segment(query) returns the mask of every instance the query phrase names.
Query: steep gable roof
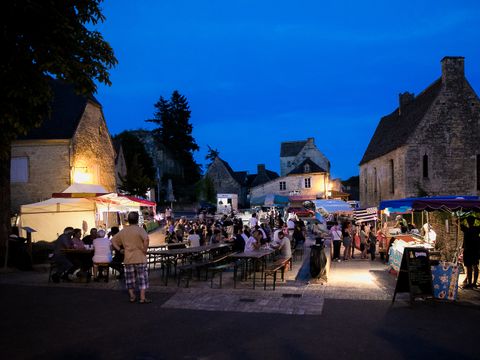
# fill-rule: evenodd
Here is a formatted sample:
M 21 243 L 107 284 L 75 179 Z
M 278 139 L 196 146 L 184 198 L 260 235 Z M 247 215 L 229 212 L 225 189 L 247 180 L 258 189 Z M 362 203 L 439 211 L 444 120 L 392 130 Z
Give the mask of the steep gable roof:
M 249 187 L 253 187 L 258 186 L 273 180 L 279 177 L 279 175 L 275 172 L 269 170 L 265 170 L 265 172 L 257 174 L 252 175 L 252 176 L 249 180 Z
M 397 108 L 390 114 L 381 119 L 360 163 L 360 165 L 374 159 L 386 154 L 406 144 L 410 136 L 414 133 L 416 128 L 425 115 L 439 93 L 442 85 L 441 77 L 422 92 L 410 103 L 402 107 L 402 113 L 400 114 Z
M 287 142 L 282 142 L 281 144 L 280 157 L 289 157 L 296 156 L 303 148 L 307 142 L 308 141 L 289 141 Z
M 40 126 L 29 131 L 27 135 L 18 137 L 19 140 L 59 139 L 72 139 L 85 109 L 87 102 L 91 101 L 101 106 L 97 99 L 92 96 L 87 97 L 76 93 L 73 85 L 64 82 L 60 80 L 51 79 L 51 84 L 53 95 L 53 101 L 51 107 L 51 112 L 50 116 L 45 118 Z
M 309 173 L 315 173 L 322 172 L 326 173 L 327 171 L 321 167 L 319 166 L 309 158 L 307 158 L 286 175 L 300 174 L 304 174 L 305 173 L 304 168 L 307 163 L 310 167 L 310 169 Z

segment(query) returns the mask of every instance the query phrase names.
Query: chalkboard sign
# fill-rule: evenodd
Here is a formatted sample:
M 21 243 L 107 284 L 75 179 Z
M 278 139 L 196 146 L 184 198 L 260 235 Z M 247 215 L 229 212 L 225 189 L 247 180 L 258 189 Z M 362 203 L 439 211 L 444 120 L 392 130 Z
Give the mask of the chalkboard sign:
M 431 270 L 428 250 L 424 248 L 412 247 L 406 247 L 404 251 L 398 276 L 392 303 L 395 301 L 396 294 L 400 292 L 410 292 L 410 301 L 413 302 L 416 297 L 433 297 L 432 275 Z

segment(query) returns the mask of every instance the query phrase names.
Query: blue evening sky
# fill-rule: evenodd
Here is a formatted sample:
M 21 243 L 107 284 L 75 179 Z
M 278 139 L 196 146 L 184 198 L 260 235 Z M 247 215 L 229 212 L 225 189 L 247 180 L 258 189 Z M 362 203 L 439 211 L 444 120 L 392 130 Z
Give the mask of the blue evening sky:
M 358 164 L 381 117 L 397 108 L 399 92 L 409 91 L 417 94 L 441 75 L 440 61 L 445 55 L 465 56 L 466 77 L 480 95 L 480 1 L 260 1 L 198 1 L 168 0 L 145 1 L 107 0 L 102 4 L 107 21 L 100 26 L 100 31 L 113 47 L 120 64 L 111 72 L 112 87 L 100 86 L 97 95 L 102 104 L 110 133 L 116 134 L 126 129 L 152 128 L 152 124 L 143 122 L 153 116 L 153 104 L 162 96 L 169 98 L 174 89 L 187 97 L 192 113 L 193 134 L 201 150 L 194 155 L 199 163 L 204 164 L 207 145 L 218 149 L 222 158 L 230 163 L 234 170 L 255 172 L 257 163 L 265 163 L 268 169 L 279 171 L 280 142 L 314 137 L 318 148 L 331 160 L 333 177 L 347 178 L 358 173 Z

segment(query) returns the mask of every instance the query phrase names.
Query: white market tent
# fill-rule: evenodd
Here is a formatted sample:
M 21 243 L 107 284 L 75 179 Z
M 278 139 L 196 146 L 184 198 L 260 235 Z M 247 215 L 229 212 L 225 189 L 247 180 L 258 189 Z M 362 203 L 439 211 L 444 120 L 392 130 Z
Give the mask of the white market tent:
M 86 198 L 52 198 L 41 202 L 21 206 L 21 212 L 19 228 L 21 231 L 21 236 L 26 236 L 22 227 L 29 227 L 36 230 L 32 235 L 32 241 L 38 241 L 42 240 L 49 241 L 55 241 L 65 227 L 69 226 L 81 228 L 85 227 L 84 222 L 92 228 L 95 224 L 95 202 Z
M 136 211 L 140 210 L 140 206 L 146 206 L 155 207 L 156 203 L 130 196 L 125 196 L 114 193 L 109 193 L 101 185 L 79 184 L 73 184 L 61 193 L 55 193 L 51 199 L 31 204 L 21 205 L 19 229 L 22 236 L 26 236 L 23 227 L 29 227 L 35 230 L 32 234 L 32 241 L 55 241 L 61 233 L 65 227 L 70 226 L 83 229 L 85 231 L 90 228 L 95 227 L 97 223 L 101 223 L 109 227 L 108 220 L 108 215 L 104 220 L 103 216 L 109 212 L 121 212 Z

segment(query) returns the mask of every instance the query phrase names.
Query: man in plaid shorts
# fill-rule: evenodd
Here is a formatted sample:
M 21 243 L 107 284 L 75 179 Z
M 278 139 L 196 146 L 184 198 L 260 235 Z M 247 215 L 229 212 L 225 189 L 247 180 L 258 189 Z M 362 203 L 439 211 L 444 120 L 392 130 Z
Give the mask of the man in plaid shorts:
M 147 233 L 142 227 L 138 226 L 139 213 L 131 211 L 128 215 L 128 220 L 129 226 L 125 227 L 117 234 L 112 239 L 112 245 L 117 251 L 123 246 L 124 252 L 125 279 L 130 298 L 130 303 L 135 303 L 137 299 L 135 291 L 137 286 L 140 290 L 140 296 L 139 303 L 144 304 L 152 303 L 150 299 L 146 298 L 145 294 L 146 290 L 149 287 L 147 265 L 147 251 L 149 244 L 149 238 Z

